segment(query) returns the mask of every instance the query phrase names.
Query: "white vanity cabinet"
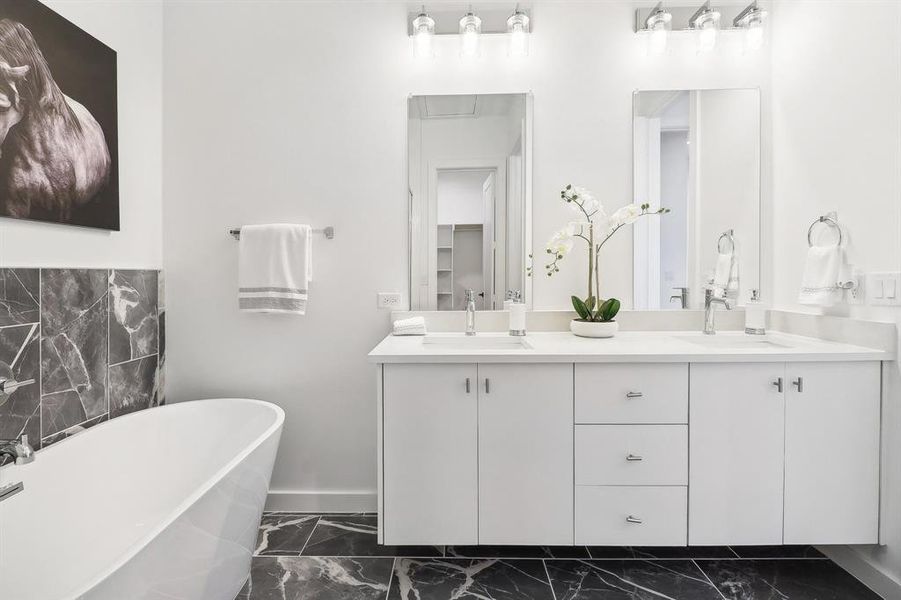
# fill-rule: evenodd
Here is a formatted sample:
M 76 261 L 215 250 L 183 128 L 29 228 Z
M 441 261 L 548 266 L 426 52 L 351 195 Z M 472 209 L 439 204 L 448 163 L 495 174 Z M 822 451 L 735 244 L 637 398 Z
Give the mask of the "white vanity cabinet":
M 456 545 L 499 544 L 569 545 L 573 544 L 573 411 L 572 364 L 391 364 L 383 366 L 383 454 L 382 511 L 384 544 L 452 544 Z
M 730 351 L 717 351 L 673 336 L 645 353 L 635 351 L 657 338 L 629 333 L 593 344 L 566 334 L 529 335 L 527 348 L 486 336 L 476 341 L 491 349 L 462 352 L 459 345 L 388 338 L 379 354 L 379 542 L 391 545 L 617 545 L 636 546 L 830 544 L 871 544 L 879 542 L 879 495 L 882 351 L 793 337 L 741 351 L 748 339 L 742 335 L 717 337 Z
M 692 365 L 690 392 L 690 456 L 689 545 L 878 543 L 880 380 L 879 362 L 834 362 L 830 363 L 802 363 L 706 364 Z

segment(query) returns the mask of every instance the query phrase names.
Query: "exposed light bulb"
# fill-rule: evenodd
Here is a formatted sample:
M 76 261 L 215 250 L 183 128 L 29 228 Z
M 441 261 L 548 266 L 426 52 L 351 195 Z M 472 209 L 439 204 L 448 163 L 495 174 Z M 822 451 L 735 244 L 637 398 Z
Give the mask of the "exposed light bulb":
M 412 22 L 413 29 L 414 49 L 414 55 L 420 58 L 430 58 L 434 57 L 434 52 L 433 43 L 435 31 L 435 21 L 423 11 Z
M 461 37 L 461 56 L 465 58 L 475 58 L 479 56 L 480 52 L 481 19 L 470 11 L 470 12 L 461 19 L 459 25 L 459 30 Z
M 767 12 L 759 7 L 756 1 L 746 8 L 734 19 L 733 24 L 736 28 L 744 29 L 744 48 L 745 52 L 760 50 L 764 43 L 764 23 L 767 16 Z
M 529 55 L 530 20 L 528 16 L 517 7 L 514 13 L 507 19 L 507 28 L 509 39 L 508 54 L 512 57 L 524 57 Z

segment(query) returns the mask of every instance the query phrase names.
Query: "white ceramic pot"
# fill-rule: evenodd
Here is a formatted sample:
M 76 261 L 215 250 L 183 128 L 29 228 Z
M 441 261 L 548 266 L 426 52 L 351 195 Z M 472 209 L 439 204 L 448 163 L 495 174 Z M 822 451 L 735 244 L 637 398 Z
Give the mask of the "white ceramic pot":
M 618 330 L 618 324 L 616 321 L 602 322 L 590 322 L 573 319 L 570 324 L 570 331 L 577 336 L 593 338 L 609 338 L 614 336 Z

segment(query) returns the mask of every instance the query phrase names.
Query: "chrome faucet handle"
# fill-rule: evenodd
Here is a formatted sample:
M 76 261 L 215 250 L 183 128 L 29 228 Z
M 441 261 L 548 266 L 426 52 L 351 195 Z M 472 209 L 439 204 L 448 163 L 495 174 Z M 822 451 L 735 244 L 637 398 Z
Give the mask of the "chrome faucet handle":
M 4 378 L 0 377 L 0 393 L 10 395 L 18 389 L 35 383 L 35 379 L 30 379 L 22 381 L 17 381 L 11 378 Z
M 473 301 L 475 300 L 475 294 L 474 290 L 470 289 L 466 289 L 464 293 L 466 302 Z
M 0 440 L 0 456 L 5 455 L 9 456 L 14 459 L 16 465 L 21 465 L 30 463 L 34 461 L 34 451 L 28 442 L 28 434 L 22 434 L 19 439 L 7 440 Z

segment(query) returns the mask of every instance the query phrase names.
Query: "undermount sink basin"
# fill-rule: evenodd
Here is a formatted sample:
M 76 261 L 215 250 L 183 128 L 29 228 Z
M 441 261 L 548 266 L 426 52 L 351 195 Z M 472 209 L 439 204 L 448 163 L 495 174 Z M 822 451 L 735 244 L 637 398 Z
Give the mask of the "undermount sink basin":
M 527 350 L 533 348 L 524 338 L 512 336 L 484 335 L 467 336 L 460 334 L 456 335 L 426 336 L 421 340 L 424 345 L 435 346 L 446 349 L 477 350 Z
M 701 346 L 712 348 L 728 349 L 757 348 L 789 348 L 790 346 L 784 343 L 773 340 L 765 336 L 757 336 L 741 334 L 717 334 L 708 336 L 687 336 L 677 337 L 677 339 Z

